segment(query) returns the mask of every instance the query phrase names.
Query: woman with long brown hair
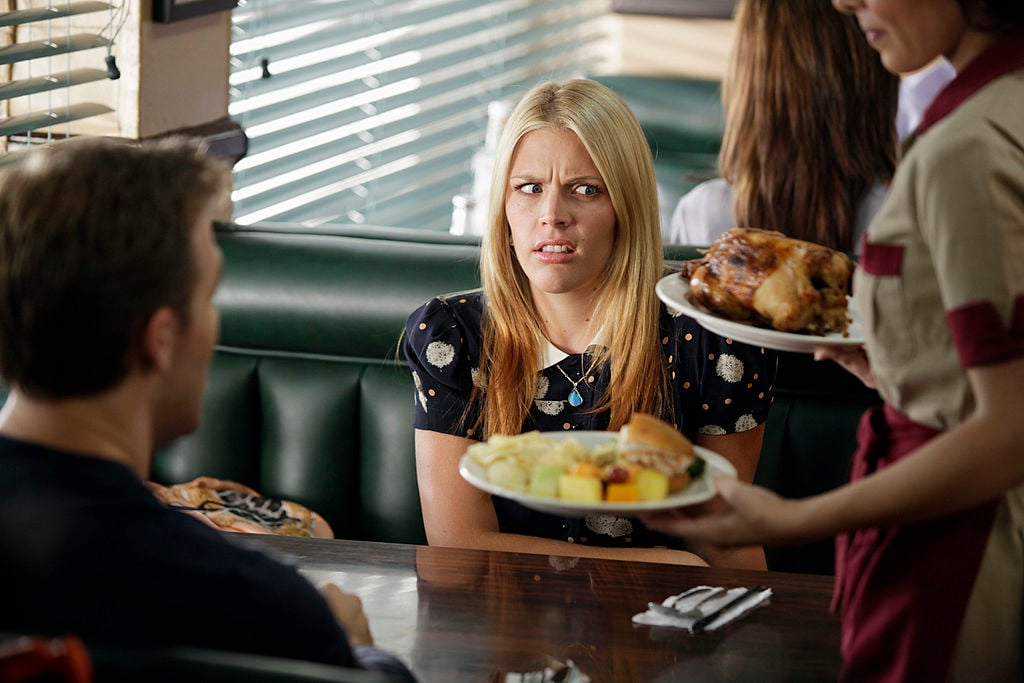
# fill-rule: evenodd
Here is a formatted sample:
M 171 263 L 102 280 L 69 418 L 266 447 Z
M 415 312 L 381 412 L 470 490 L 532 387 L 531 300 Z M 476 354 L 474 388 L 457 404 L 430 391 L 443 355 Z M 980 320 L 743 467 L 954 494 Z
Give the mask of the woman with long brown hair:
M 506 124 L 499 146 L 481 258 L 482 290 L 435 298 L 413 313 L 408 322 L 405 349 L 418 391 L 415 412 L 417 473 L 426 531 L 429 543 L 552 554 L 615 557 L 680 563 L 723 562 L 764 568 L 764 553 L 710 554 L 698 559 L 677 540 L 653 534 L 634 521 L 607 516 L 571 519 L 538 513 L 474 489 L 458 475 L 458 460 L 475 440 L 533 430 L 617 430 L 638 410 L 666 419 L 694 441 L 731 459 L 743 480 L 752 481 L 771 398 L 774 361 L 772 354 L 704 332 L 691 318 L 670 315 L 655 295 L 655 283 L 663 276 L 662 251 L 652 159 L 638 121 L 620 97 L 600 83 L 579 79 L 539 85 L 524 96 Z
M 896 121 L 899 78 L 884 69 L 877 54 L 865 42 L 854 18 L 838 14 L 821 0 L 741 0 L 735 16 L 736 34 L 723 87 L 725 130 L 719 157 L 720 178 L 703 183 L 681 199 L 673 215 L 668 241 L 689 244 L 710 244 L 725 230 L 737 226 L 777 230 L 789 236 L 849 252 L 854 251 L 860 234 L 881 204 L 894 169 L 897 148 Z

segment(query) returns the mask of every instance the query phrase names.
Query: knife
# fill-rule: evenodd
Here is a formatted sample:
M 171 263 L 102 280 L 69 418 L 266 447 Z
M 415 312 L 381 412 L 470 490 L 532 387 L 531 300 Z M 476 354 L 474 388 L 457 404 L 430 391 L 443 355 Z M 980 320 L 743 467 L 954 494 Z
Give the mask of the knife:
M 712 612 L 696 621 L 691 628 L 691 632 L 696 633 L 704 631 L 706 627 L 728 610 L 746 601 L 752 596 L 757 594 L 767 589 L 766 586 L 759 585 L 746 590 L 738 596 Z

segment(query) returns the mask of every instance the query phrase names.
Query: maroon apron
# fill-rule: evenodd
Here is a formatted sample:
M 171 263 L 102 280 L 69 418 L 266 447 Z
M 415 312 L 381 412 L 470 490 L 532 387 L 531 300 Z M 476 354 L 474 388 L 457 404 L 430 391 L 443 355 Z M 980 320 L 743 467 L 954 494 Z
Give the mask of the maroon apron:
M 842 682 L 944 681 L 946 677 L 970 595 L 998 508 L 998 500 L 956 514 L 908 525 L 864 529 L 836 538 L 836 586 L 832 609 L 842 612 Z M 893 464 L 939 434 L 938 430 L 914 422 L 888 405 L 865 413 L 858 428 L 859 448 L 853 459 L 851 482 Z M 947 115 L 986 84 L 1004 74 L 1024 68 L 1024 31 L 1016 30 L 1001 39 L 973 61 L 936 97 L 913 136 L 918 136 Z M 871 264 L 862 260 L 861 266 L 871 273 Z
M 837 537 L 836 588 L 832 609 L 842 612 L 842 681 L 944 681 L 959 629 L 999 503 L 995 501 L 958 514 L 909 525 L 865 529 Z M 858 429 L 859 450 L 854 457 L 851 482 L 900 460 L 941 432 L 913 422 L 887 405 L 864 414 Z

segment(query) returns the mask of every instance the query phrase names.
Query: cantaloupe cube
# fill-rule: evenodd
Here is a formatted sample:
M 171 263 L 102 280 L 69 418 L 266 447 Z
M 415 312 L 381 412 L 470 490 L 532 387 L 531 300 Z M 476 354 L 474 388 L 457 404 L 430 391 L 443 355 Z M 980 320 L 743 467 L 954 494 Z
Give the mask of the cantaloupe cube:
M 600 478 L 600 470 L 596 464 L 588 462 L 579 462 L 574 464 L 570 470 L 569 474 L 580 477 L 585 477 Z
M 601 502 L 603 485 L 600 479 L 592 477 L 569 475 L 561 475 L 559 482 L 559 497 L 566 500 L 589 503 L 594 502 Z
M 637 480 L 636 484 L 638 491 L 638 498 L 642 501 L 657 501 L 666 498 L 668 494 L 669 484 L 668 478 L 664 474 L 652 469 L 643 469 L 637 475 Z
M 610 483 L 606 485 L 605 493 L 607 502 L 635 502 L 639 500 L 639 495 L 637 483 Z
M 532 469 L 530 475 L 530 480 L 528 488 L 528 493 L 535 495 L 554 498 L 558 496 L 558 492 L 559 480 L 562 474 L 562 468 L 557 465 L 539 465 Z

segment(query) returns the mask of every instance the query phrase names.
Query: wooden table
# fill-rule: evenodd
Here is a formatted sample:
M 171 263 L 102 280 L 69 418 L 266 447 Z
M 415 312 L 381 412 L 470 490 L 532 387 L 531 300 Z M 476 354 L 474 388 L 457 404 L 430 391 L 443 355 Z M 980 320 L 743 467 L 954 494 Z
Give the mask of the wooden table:
M 378 645 L 402 657 L 424 683 L 489 682 L 496 672 L 541 670 L 548 656 L 562 662 L 571 658 L 594 682 L 835 681 L 839 670 L 839 622 L 828 610 L 832 586 L 831 577 L 757 572 L 378 543 L 262 536 L 245 538 L 296 561 L 301 571 L 316 583 L 331 581 L 361 597 Z M 697 584 L 732 586 L 766 584 L 774 590 L 770 603 L 716 632 L 693 635 L 680 630 L 632 625 L 631 617 L 653 602 Z

